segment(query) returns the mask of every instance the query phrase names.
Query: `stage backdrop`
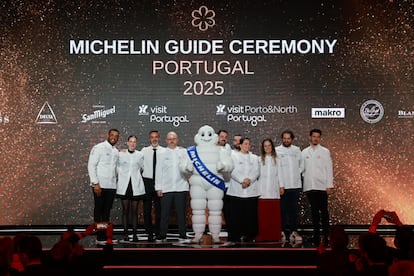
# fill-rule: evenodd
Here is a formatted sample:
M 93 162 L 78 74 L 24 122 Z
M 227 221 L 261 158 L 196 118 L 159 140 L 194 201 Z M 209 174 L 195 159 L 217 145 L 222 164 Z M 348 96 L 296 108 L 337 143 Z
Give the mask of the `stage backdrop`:
M 134 134 L 139 137 L 139 149 L 148 144 L 148 132 L 155 128 L 161 132 L 163 145 L 166 132 L 178 132 L 181 147 L 194 145 L 193 138 L 200 126 L 209 123 L 215 130 L 226 129 L 232 135 L 237 133 L 250 137 L 253 144 L 252 152 L 258 153 L 261 140 L 270 137 L 279 145 L 281 130 L 290 129 L 297 135 L 294 143 L 302 148 L 308 146 L 309 129 L 320 128 L 323 132 L 322 144 L 331 150 L 334 164 L 335 192 L 328 198 L 332 224 L 369 224 L 378 209 L 395 210 L 404 223 L 414 224 L 413 147 L 414 122 L 413 65 L 413 1 L 235 1 L 116 1 L 3 1 L 0 5 L 0 96 L 0 152 L 0 225 L 29 225 L 86 224 L 92 222 L 93 202 L 87 171 L 88 154 L 93 145 L 104 140 L 110 128 L 117 128 L 122 132 L 117 148 L 126 148 L 126 136 Z M 305 197 L 301 200 L 302 224 L 309 224 L 309 208 Z M 115 223 L 120 223 L 120 202 L 115 200 L 112 216 Z

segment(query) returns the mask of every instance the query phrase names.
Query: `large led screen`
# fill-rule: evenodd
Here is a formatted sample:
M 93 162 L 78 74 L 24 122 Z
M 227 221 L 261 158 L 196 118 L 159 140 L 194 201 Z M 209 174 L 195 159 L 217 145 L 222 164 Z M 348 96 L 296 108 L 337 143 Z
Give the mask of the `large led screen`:
M 0 152 L 0 225 L 43 225 L 88 224 L 92 221 L 93 201 L 87 170 L 88 155 L 93 145 L 105 140 L 109 128 L 117 128 L 122 133 L 117 148 L 126 148 L 127 135 L 136 134 L 139 139 L 139 149 L 148 144 L 148 132 L 153 129 L 160 130 L 163 144 L 167 131 L 177 131 L 180 146 L 187 147 L 194 145 L 193 137 L 203 124 L 211 125 L 215 130 L 227 129 L 231 136 L 239 133 L 251 139 L 254 153 L 258 154 L 260 142 L 269 137 L 280 145 L 280 132 L 289 128 L 297 135 L 294 143 L 303 149 L 308 145 L 309 130 L 316 127 L 322 129 L 322 144 L 331 150 L 334 166 L 334 191 L 329 198 L 331 224 L 370 224 L 373 215 L 381 208 L 396 211 L 403 223 L 414 224 L 414 150 L 413 7 L 413 1 L 269 1 L 208 1 L 3 1 L 0 5 L 0 96 Z M 301 197 L 301 224 L 309 224 L 310 213 L 306 197 Z M 120 223 L 120 203 L 116 199 L 112 213 L 113 221 Z

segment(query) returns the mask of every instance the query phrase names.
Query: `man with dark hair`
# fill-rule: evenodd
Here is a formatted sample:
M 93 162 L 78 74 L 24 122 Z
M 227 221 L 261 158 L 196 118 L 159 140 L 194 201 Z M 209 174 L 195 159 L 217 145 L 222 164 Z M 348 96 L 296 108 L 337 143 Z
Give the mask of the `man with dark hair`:
M 228 140 L 228 131 L 223 129 L 219 129 L 221 130 L 217 131 L 218 138 L 218 142 L 217 144 L 221 146 L 225 146 L 227 144 Z
M 302 151 L 302 154 L 304 159 L 303 184 L 303 189 L 310 203 L 313 228 L 313 241 L 316 247 L 320 242 L 320 223 L 322 225 L 324 243 L 328 244 L 329 226 L 328 197 L 328 193 L 333 189 L 333 166 L 330 151 L 326 148 L 320 145 L 322 132 L 318 129 L 311 129 L 309 138 L 310 140 L 310 145 Z
M 233 137 L 232 146 L 233 150 L 240 151 L 240 140 L 242 137 L 242 135 L 240 134 L 235 134 Z
M 88 171 L 90 179 L 90 185 L 92 188 L 94 200 L 94 222 L 101 226 L 99 228 L 106 228 L 110 221 L 110 212 L 112 208 L 115 196 L 117 183 L 116 170 L 116 166 L 119 154 L 118 150 L 115 146 L 119 139 L 120 132 L 116 129 L 110 129 L 106 140 L 93 146 L 89 156 L 88 165 Z M 105 231 L 99 231 L 97 234 L 97 242 L 100 244 L 108 243 Z
M 149 133 L 149 139 L 150 145 L 142 148 L 141 152 L 143 153 L 144 157 L 144 166 L 142 174 L 143 179 L 145 188 L 145 192 L 143 205 L 144 219 L 144 224 L 148 237 L 148 242 L 154 242 L 155 240 L 154 234 L 158 237 L 159 233 L 161 210 L 160 198 L 159 198 L 155 189 L 155 174 L 157 163 L 157 158 L 161 152 L 165 148 L 159 145 L 160 138 L 160 134 L 158 130 L 151 130 Z M 154 204 L 155 218 L 155 224 L 153 224 L 152 219 L 152 208 Z
M 284 187 L 281 187 L 281 207 L 282 229 L 282 241 L 285 242 L 287 237 L 292 242 L 298 242 L 302 241 L 302 238 L 297 231 L 298 230 L 299 210 L 299 200 L 302 189 L 302 185 L 301 174 L 303 170 L 303 160 L 301 151 L 299 147 L 292 144 L 295 136 L 291 130 L 284 130 L 281 135 L 282 143 L 275 148 L 278 160 L 280 161 L 280 174 Z

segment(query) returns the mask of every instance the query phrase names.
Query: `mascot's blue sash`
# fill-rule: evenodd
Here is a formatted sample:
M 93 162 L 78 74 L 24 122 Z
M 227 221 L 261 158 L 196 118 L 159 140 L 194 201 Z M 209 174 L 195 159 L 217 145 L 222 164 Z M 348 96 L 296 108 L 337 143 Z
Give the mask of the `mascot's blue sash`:
M 192 147 L 187 148 L 187 152 L 189 156 L 189 157 L 197 171 L 203 178 L 211 184 L 224 191 L 225 191 L 225 184 L 223 179 L 216 175 L 211 172 L 205 165 L 199 157 L 198 153 L 197 152 L 196 146 L 192 146 Z

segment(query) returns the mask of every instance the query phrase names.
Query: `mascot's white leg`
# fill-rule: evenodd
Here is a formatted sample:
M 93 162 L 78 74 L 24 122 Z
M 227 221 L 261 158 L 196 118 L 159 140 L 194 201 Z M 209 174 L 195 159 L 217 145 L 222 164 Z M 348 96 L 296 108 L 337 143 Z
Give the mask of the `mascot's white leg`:
M 207 191 L 208 205 L 209 213 L 208 220 L 209 226 L 209 230 L 212 236 L 214 243 L 220 243 L 220 239 L 219 236 L 221 231 L 222 223 L 222 216 L 223 200 L 224 192 L 220 189 L 213 187 Z
M 207 206 L 206 195 L 206 191 L 201 187 L 197 185 L 190 185 L 190 196 L 191 198 L 190 203 L 192 210 L 192 226 L 195 236 L 192 242 L 198 243 L 204 233 L 206 225 L 206 216 L 205 211 Z

